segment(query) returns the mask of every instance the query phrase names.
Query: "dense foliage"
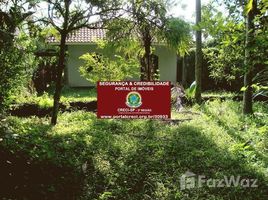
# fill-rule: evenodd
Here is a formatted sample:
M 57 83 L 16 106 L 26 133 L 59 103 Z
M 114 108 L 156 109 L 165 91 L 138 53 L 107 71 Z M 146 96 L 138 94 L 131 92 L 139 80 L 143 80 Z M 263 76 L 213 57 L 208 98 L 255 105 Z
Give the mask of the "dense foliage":
M 135 41 L 121 41 L 119 45 L 119 43 L 115 43 L 104 41 L 99 41 L 98 47 L 101 53 L 94 52 L 85 54 L 80 57 L 84 62 L 84 65 L 80 67 L 80 72 L 86 79 L 92 83 L 96 83 L 98 81 L 113 81 L 124 80 L 132 78 L 138 78 L 140 73 L 139 68 L 139 63 L 138 56 L 140 51 L 139 47 Z
M 210 76 L 218 80 L 225 79 L 230 82 L 236 79 L 240 79 L 243 75 L 244 43 L 244 39 L 245 35 L 244 29 L 245 29 L 243 21 L 237 21 L 230 17 L 226 17 L 220 12 L 216 10 L 213 6 L 209 5 L 210 6 L 203 7 L 203 21 L 201 26 L 205 27 L 204 34 L 209 39 L 206 46 L 203 51 L 207 60 L 208 58 L 210 72 Z
M 225 15 L 217 10 L 213 4 L 203 7 L 203 23 L 201 24 L 204 29 L 207 36 L 209 36 L 207 47 L 203 50 L 210 64 L 211 76 L 217 79 L 226 79 L 228 82 L 233 80 L 243 82 L 243 110 L 244 114 L 253 114 L 252 103 L 252 99 L 254 91 L 253 83 L 258 85 L 257 78 L 254 78 L 258 72 L 267 68 L 267 51 L 268 47 L 267 20 L 267 7 L 265 1 L 249 0 L 251 1 L 241 2 L 237 7 L 235 1 L 224 1 L 227 11 L 229 11 L 229 15 Z
M 31 78 L 34 68 L 36 64 L 33 53 L 29 48 L 32 49 L 25 43 L 19 43 L 19 42 L 15 44 L 19 46 L 4 48 L 0 50 L 0 61 L 1 59 L 0 67 L 0 77 L 1 75 L 0 84 L 0 109 L 4 109 L 8 105 L 11 103 L 10 98 L 14 93 L 18 93 L 23 86 L 27 86 L 28 82 Z
M 32 0 L 23 0 L 21 1 L 1 1 L 0 6 L 0 61 L 0 78 L 1 76 L 0 85 L 0 109 L 2 112 L 10 102 L 9 96 L 13 93 L 17 93 L 21 86 L 25 86 L 27 82 L 30 78 L 33 72 L 33 68 L 34 68 L 36 64 L 33 53 L 35 48 L 35 43 L 34 38 L 30 38 L 28 32 L 25 30 L 27 29 L 26 22 L 33 13 L 31 10 L 35 4 Z M 28 6 L 29 10 L 25 11 L 24 6 Z

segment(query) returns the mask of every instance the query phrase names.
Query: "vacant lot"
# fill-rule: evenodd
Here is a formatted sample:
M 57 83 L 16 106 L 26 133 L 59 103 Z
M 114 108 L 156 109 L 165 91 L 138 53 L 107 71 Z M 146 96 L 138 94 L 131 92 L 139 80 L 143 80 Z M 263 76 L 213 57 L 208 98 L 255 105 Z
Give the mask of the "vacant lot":
M 240 103 L 232 101 L 226 101 L 222 102 L 215 100 L 199 106 L 195 105 L 182 113 L 173 112 L 173 118 L 177 121 L 123 120 L 98 120 L 94 113 L 82 111 L 67 112 L 60 114 L 59 123 L 55 127 L 49 126 L 49 119 L 36 117 L 22 118 L 11 116 L 1 120 L 0 151 L 0 178 L 6 182 L 0 189 L 1 199 L 128 199 L 160 199 L 164 200 L 183 199 L 218 199 L 255 199 L 263 200 L 267 199 L 268 189 L 268 160 L 267 155 L 268 145 L 267 104 L 255 103 L 256 114 L 252 117 L 242 117 Z M 228 178 L 232 176 L 242 179 L 258 179 L 257 183 L 258 187 L 236 186 L 219 188 L 202 183 L 201 187 L 196 187 L 183 190 L 181 183 L 181 176 L 187 171 L 196 174 L 196 179 L 200 176 L 205 176 L 204 180 Z

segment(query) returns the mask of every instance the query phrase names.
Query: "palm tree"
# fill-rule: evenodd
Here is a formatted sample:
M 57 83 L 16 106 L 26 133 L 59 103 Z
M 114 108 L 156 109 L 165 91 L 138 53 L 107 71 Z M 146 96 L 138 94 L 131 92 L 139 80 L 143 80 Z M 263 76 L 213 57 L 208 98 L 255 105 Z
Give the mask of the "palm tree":
M 196 33 L 196 44 L 195 63 L 195 79 L 196 83 L 195 98 L 197 103 L 200 103 L 201 101 L 201 95 L 202 69 L 202 37 L 201 28 L 200 30 L 199 24 L 201 21 L 201 0 L 196 0 L 196 24 L 197 28 Z

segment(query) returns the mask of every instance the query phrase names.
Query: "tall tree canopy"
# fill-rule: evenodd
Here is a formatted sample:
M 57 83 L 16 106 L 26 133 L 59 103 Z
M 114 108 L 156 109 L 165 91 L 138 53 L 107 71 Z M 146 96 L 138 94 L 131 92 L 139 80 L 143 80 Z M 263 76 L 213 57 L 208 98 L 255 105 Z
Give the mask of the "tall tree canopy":
M 173 48 L 182 52 L 187 49 L 187 45 L 190 40 L 190 28 L 188 24 L 181 19 L 168 17 L 167 12 L 167 5 L 166 1 L 158 0 L 151 0 L 147 1 L 137 0 L 126 0 L 121 12 L 125 13 L 119 18 L 112 20 L 107 21 L 109 31 L 108 36 L 112 41 L 117 41 L 121 39 L 138 40 L 142 49 L 140 56 L 141 70 L 141 80 L 153 80 L 155 71 L 153 65 L 152 46 L 154 42 L 160 42 L 158 43 L 166 42 Z
M 16 29 L 17 28 L 30 16 L 34 13 L 31 9 L 35 6 L 37 1 L 29 0 L 10 0 L 12 1 L 2 0 L 0 4 L 0 46 L 1 46 L 5 45 L 2 43 L 7 43 L 7 46 L 11 44 L 14 38 Z M 28 7 L 28 9 L 27 10 L 24 8 Z

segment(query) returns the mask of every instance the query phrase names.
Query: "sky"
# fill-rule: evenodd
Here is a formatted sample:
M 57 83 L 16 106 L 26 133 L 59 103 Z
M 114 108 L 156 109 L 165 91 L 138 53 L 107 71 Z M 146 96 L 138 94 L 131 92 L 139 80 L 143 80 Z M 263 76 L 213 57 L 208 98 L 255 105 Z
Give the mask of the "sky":
M 194 22 L 195 20 L 195 1 L 197 0 L 176 0 L 174 1 L 175 3 L 177 5 L 171 8 L 170 9 L 170 14 L 171 14 L 175 17 L 179 17 L 184 19 L 189 22 Z M 201 0 L 202 5 L 208 4 L 209 0 Z

